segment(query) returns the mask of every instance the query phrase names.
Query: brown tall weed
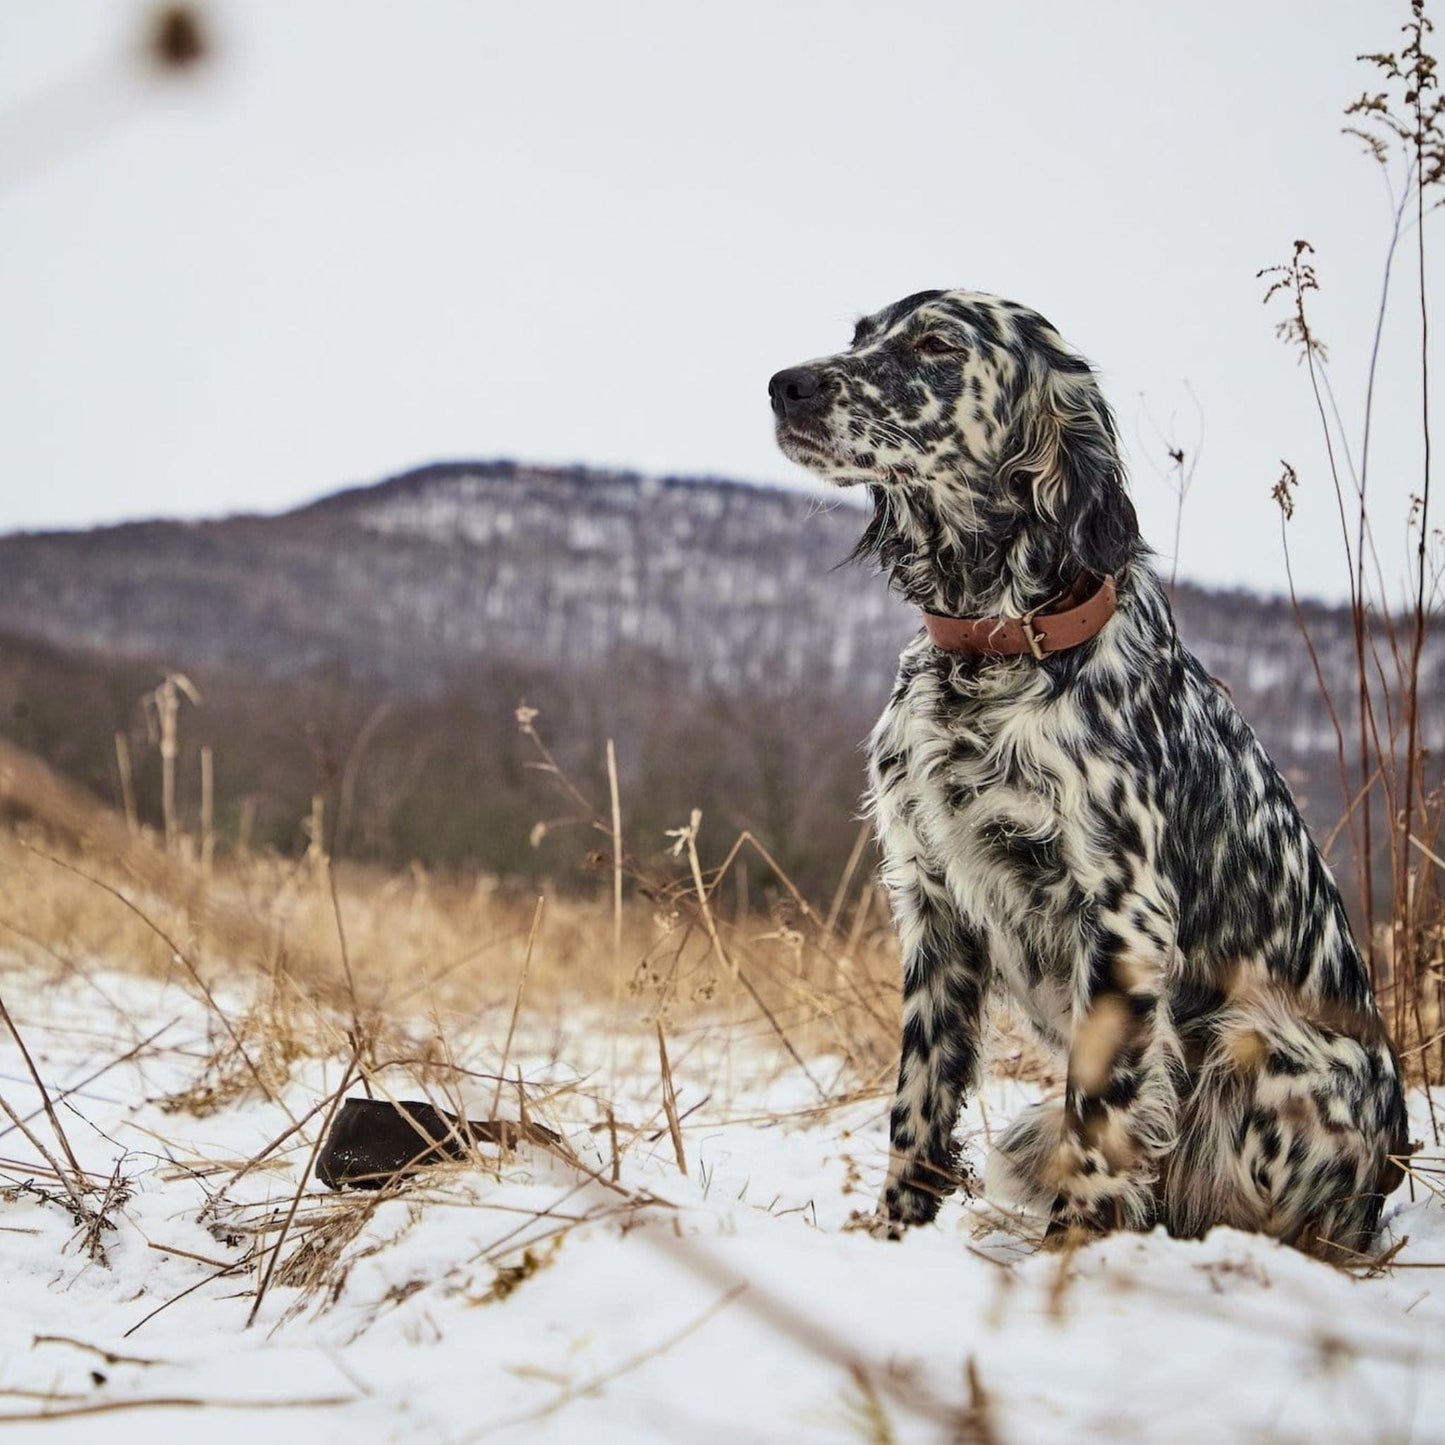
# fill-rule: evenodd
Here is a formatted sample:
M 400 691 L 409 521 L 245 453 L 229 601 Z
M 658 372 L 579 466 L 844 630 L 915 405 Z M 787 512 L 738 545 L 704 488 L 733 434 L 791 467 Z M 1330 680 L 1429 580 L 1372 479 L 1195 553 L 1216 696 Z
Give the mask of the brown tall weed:
M 1445 97 L 1440 93 L 1425 0 L 1412 0 L 1399 49 L 1360 56 L 1379 89 L 1367 90 L 1345 108 L 1345 133 L 1359 139 L 1387 182 L 1390 218 L 1357 445 L 1352 445 L 1330 382 L 1328 349 L 1314 326 L 1311 304 L 1320 287 L 1312 245 L 1297 239 L 1290 260 L 1259 273 L 1268 283 L 1264 301 L 1285 308 L 1275 330 L 1307 369 L 1324 443 L 1348 570 L 1355 662 L 1355 692 L 1347 708 L 1333 696 L 1317 664 L 1316 670 L 1337 741 L 1348 829 L 1359 884 L 1370 973 L 1406 1062 L 1428 1084 L 1445 1076 L 1445 899 L 1440 880 L 1445 792 L 1421 725 L 1421 679 L 1427 673 L 1426 642 L 1440 605 L 1441 533 L 1432 527 L 1430 348 L 1426 217 L 1445 199 Z M 1421 471 L 1409 510 L 1408 607 L 1393 611 L 1377 545 L 1369 478 L 1377 373 L 1391 288 L 1405 241 L 1412 239 L 1418 296 Z M 1288 463 L 1274 491 L 1284 524 L 1292 516 L 1298 475 Z M 1376 921 L 1376 862 L 1389 869 L 1389 923 Z M 1300 613 L 1307 647 L 1314 647 Z M 1346 739 L 1346 715 L 1355 737 Z

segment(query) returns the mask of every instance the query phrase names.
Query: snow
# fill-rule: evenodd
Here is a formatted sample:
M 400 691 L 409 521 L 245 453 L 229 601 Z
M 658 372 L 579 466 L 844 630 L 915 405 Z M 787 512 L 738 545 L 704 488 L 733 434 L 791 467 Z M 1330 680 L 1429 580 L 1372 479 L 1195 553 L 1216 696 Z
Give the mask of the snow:
M 252 1324 L 247 1321 L 324 1117 L 318 1114 L 253 1170 L 237 1171 L 340 1085 L 341 1056 L 299 1060 L 277 1102 L 246 1092 L 201 1115 L 164 1104 L 196 1083 L 225 1035 L 183 985 L 111 972 L 40 977 L 5 973 L 5 1001 L 58 1105 L 65 1132 L 85 1169 L 127 1181 L 101 1263 L 88 1257 L 69 1212 L 22 1184 L 56 1192 L 23 1132 L 0 1119 L 0 1411 L 14 1416 L 100 1405 L 121 1409 L 10 1427 L 19 1437 L 78 1442 L 118 1428 L 125 1438 L 348 1441 L 645 1441 L 1445 1439 L 1445 1210 L 1416 1186 L 1389 1203 L 1385 1244 L 1404 1241 L 1387 1273 L 1357 1277 L 1260 1238 L 1220 1229 L 1201 1242 L 1116 1235 L 1068 1258 L 1036 1251 L 1032 1235 L 979 1202 L 950 1202 L 937 1225 L 892 1244 L 845 1226 L 871 1200 L 883 1167 L 886 1100 L 877 1095 L 828 1102 L 760 1036 L 700 1023 L 668 1036 L 688 1173 L 680 1173 L 662 1112 L 655 1034 L 639 1024 L 617 1039 L 595 1015 L 525 1017 L 512 1050 L 539 1120 L 564 1133 L 578 1163 L 529 1146 L 483 1167 L 434 1169 L 392 1197 L 334 1194 L 308 1183 L 281 1254 L 289 1261 L 349 1218 L 357 1230 L 313 1291 L 273 1277 Z M 56 1148 L 19 1049 L 8 1033 L 0 1050 L 0 1094 L 44 1146 Z M 971 1149 L 1033 1095 L 1031 1086 L 996 1078 L 961 1125 Z M 499 1041 L 448 1018 L 445 1032 L 463 1068 L 495 1070 Z M 624 1145 L 615 1186 L 603 1100 L 611 1100 Z M 489 1112 L 493 1085 L 475 1078 L 463 1102 L 474 1118 Z M 382 1075 L 398 1097 L 422 1097 L 418 1080 Z M 1430 1138 L 1423 1096 L 1416 1095 L 1415 1136 Z M 837 1061 L 810 1059 L 816 1078 L 832 1081 Z M 221 1000 L 236 1021 L 246 1000 Z

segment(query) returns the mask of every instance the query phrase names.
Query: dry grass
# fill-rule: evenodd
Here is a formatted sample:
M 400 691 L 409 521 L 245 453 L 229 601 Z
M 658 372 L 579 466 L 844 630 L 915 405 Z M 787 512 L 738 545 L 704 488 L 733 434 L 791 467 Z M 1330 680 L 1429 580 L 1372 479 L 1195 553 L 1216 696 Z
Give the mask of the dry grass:
M 757 997 L 720 965 L 699 909 L 685 897 L 628 900 L 615 917 L 611 900 L 549 895 L 540 911 L 536 898 L 512 896 L 487 879 L 438 879 L 418 870 L 398 877 L 363 868 L 298 865 L 268 856 L 218 862 L 210 880 L 184 877 L 180 888 L 157 887 L 141 842 L 112 858 L 78 848 L 39 826 L 0 830 L 0 947 L 17 966 L 55 978 L 113 969 L 186 982 L 213 1000 L 227 1043 L 214 1062 L 218 1073 L 230 1073 L 237 1058 L 254 1055 L 253 1085 L 286 1072 L 287 1059 L 313 1045 L 329 1050 L 359 1027 L 373 1058 L 384 1048 L 387 1021 L 429 1015 L 497 1020 L 502 1037 L 515 1010 L 608 1009 L 621 997 L 633 1022 L 684 1028 L 707 1019 L 775 1033 L 791 1042 L 822 1037 L 869 1069 L 893 1047 L 895 956 L 883 909 L 869 905 L 875 921 L 851 942 L 778 914 L 714 920 L 730 956 L 746 968 Z M 250 1001 L 235 1013 L 238 994 Z
M 1410 0 L 1397 51 L 1360 55 L 1368 77 L 1367 89 L 1344 109 L 1345 133 L 1361 143 L 1386 183 L 1389 221 L 1358 430 L 1346 425 L 1332 385 L 1328 348 L 1316 325 L 1315 308 L 1321 284 L 1310 242 L 1296 239 L 1289 260 L 1258 273 L 1267 283 L 1264 301 L 1281 308 L 1275 332 L 1297 355 L 1309 380 L 1338 516 L 1353 622 L 1355 677 L 1351 695 L 1334 695 L 1326 683 L 1304 613 L 1295 605 L 1304 645 L 1312 659 L 1335 740 L 1345 808 L 1338 830 L 1348 838 L 1364 916 L 1361 940 L 1377 997 L 1410 1076 L 1428 1087 L 1445 1079 L 1445 885 L 1436 858 L 1445 848 L 1445 792 L 1431 747 L 1437 720 L 1428 715 L 1432 670 L 1424 664 L 1426 641 L 1440 615 L 1445 564 L 1441 532 L 1432 513 L 1432 409 L 1429 280 L 1426 216 L 1440 206 L 1445 180 L 1445 95 L 1441 95 L 1425 0 Z M 1391 290 L 1400 280 L 1416 286 L 1419 300 L 1405 365 L 1419 378 L 1419 465 L 1406 518 L 1380 518 L 1370 478 L 1377 370 L 1384 353 Z M 1301 477 L 1287 460 L 1272 494 L 1280 509 L 1291 598 L 1294 592 L 1287 531 Z M 1387 546 L 1402 520 L 1408 547 L 1403 578 Z M 1389 882 L 1388 915 L 1377 918 L 1377 879 Z M 1400 613 L 1396 593 L 1403 579 L 1409 606 Z
M 626 898 L 617 889 L 627 860 L 615 812 L 603 820 L 613 850 L 610 897 L 522 896 L 487 878 L 436 878 L 417 868 L 399 877 L 331 861 L 319 846 L 298 862 L 255 854 L 191 861 L 181 839 L 149 838 L 15 748 L 0 751 L 0 800 L 23 819 L 0 831 L 0 990 L 6 968 L 55 981 L 81 976 L 103 991 L 107 973 L 132 972 L 182 986 L 206 1007 L 211 1044 L 196 1057 L 189 1084 L 164 1101 L 169 1109 L 204 1115 L 256 1096 L 285 1108 L 288 1088 L 311 1059 L 351 1059 L 342 1085 L 217 1188 L 214 1203 L 227 1231 L 253 1238 L 246 1266 L 259 1269 L 258 1303 L 273 1278 L 335 1295 L 335 1264 L 379 1198 L 302 1204 L 307 1168 L 288 1212 L 255 1228 L 239 1222 L 226 1191 L 249 1173 L 311 1141 L 314 1149 L 348 1081 L 379 1098 L 425 1097 L 463 1117 L 467 1087 L 481 1084 L 492 1097 L 491 1116 L 522 1121 L 561 1102 L 524 1084 L 510 1064 L 520 1016 L 533 1024 L 598 1019 L 616 1034 L 653 1042 L 660 1117 L 629 1122 L 613 1100 L 618 1079 L 615 1045 L 611 1080 L 590 1080 L 587 1105 L 608 1130 L 614 1160 L 657 1130 L 669 1132 L 680 1167 L 686 1157 L 667 1041 L 683 1051 L 708 1034 L 773 1043 L 781 1068 L 829 1062 L 826 1075 L 811 1074 L 819 1105 L 887 1088 L 895 1047 L 897 1011 L 895 945 L 868 878 L 845 878 L 827 923 L 779 875 L 774 910 L 727 918 L 713 899 L 723 876 L 704 877 L 695 861 L 682 879 L 635 878 Z M 28 1132 L 61 1201 L 99 1239 L 114 1183 L 84 1178 L 51 1111 L 56 1148 Z M 471 1159 L 495 1172 L 497 1159 Z
M 617 1182 L 628 1150 L 668 1140 L 679 1171 L 686 1174 L 688 1114 L 703 1103 L 729 1110 L 729 1077 L 700 1077 L 692 1054 L 702 1044 L 715 1072 L 736 1041 L 753 1059 L 770 1048 L 778 1070 L 801 1072 L 816 1095 L 799 1117 L 891 1092 L 898 1026 L 897 954 L 886 909 L 856 851 L 824 911 L 806 901 L 753 838 L 741 836 L 718 873 L 704 874 L 697 857 L 698 815 L 676 834 L 686 865 L 673 877 L 639 874 L 611 806 L 597 822 L 612 850 L 597 897 L 523 895 L 486 878 L 436 877 L 416 868 L 400 876 L 333 862 L 316 846 L 300 861 L 244 854 L 197 861 L 178 838 L 148 837 L 31 758 L 6 745 L 0 755 L 0 802 L 8 802 L 13 824 L 0 830 L 0 995 L 7 971 L 52 981 L 82 978 L 102 992 L 113 973 L 136 973 L 185 988 L 207 1011 L 209 1044 L 192 1056 L 189 1080 L 162 1107 L 203 1116 L 255 1097 L 270 1100 L 291 1122 L 251 1159 L 190 1161 L 190 1177 L 206 1179 L 212 1232 L 244 1253 L 217 1273 L 253 1279 L 255 1310 L 277 1283 L 298 1291 L 289 1312 L 335 1301 L 358 1257 L 356 1240 L 385 1202 L 467 1191 L 478 1170 L 496 1178 L 506 1153 L 470 1138 L 463 1168 L 443 1166 L 360 1197 L 307 1194 L 316 1152 L 342 1096 L 362 1090 L 379 1099 L 422 1097 L 465 1119 L 467 1095 L 491 1099 L 491 1119 L 591 1118 L 611 1168 L 591 1169 L 561 1140 L 541 1146 L 580 1188 L 602 1185 L 605 1213 L 625 1215 L 656 1203 Z M 611 1070 L 560 1087 L 527 1084 L 511 1066 L 520 1020 L 560 1041 L 581 1020 L 612 1034 Z M 52 1116 L 57 1149 L 33 1139 L 46 1170 L 25 1167 L 27 1190 L 51 1189 L 103 1253 L 103 1232 L 125 1182 L 85 1177 L 70 1161 L 62 1127 Z M 507 1244 L 494 1262 L 498 1288 L 547 1257 L 534 1252 L 599 1212 L 595 1202 L 580 1214 L 529 1230 L 521 1256 Z M 727 911 L 731 870 L 746 856 L 754 879 L 772 869 L 774 906 L 767 913 Z M 294 1083 L 315 1060 L 350 1061 L 334 1087 L 296 1114 Z M 996 1051 L 1004 1073 L 1047 1080 L 1048 1069 L 1022 1037 L 1006 1028 Z M 256 1205 L 241 1182 L 301 1165 L 286 1206 Z M 656 1070 L 655 1106 L 619 1103 L 618 1084 Z M 692 1101 L 680 1104 L 673 1069 L 686 1066 Z
M 0 803 L 25 820 L 0 833 L 0 944 L 23 966 L 59 977 L 101 965 L 184 982 L 208 1002 L 217 1028 L 217 1049 L 177 1108 L 214 1109 L 247 1089 L 275 1098 L 298 1058 L 354 1052 L 363 1078 L 387 1066 L 406 1066 L 422 1084 L 445 1080 L 448 1020 L 506 1029 L 495 1086 L 498 1100 L 508 1091 L 508 1054 L 520 1010 L 539 1016 L 609 1010 L 613 1028 L 640 1027 L 665 1035 L 711 1025 L 772 1039 L 826 1101 L 846 1077 L 849 1089 L 883 1087 L 895 1056 L 898 1011 L 896 950 L 886 911 L 856 851 L 824 914 L 803 897 L 757 840 L 744 833 L 715 872 L 704 875 L 695 843 L 704 820 L 696 813 L 675 835 L 680 862 L 673 875 L 640 868 L 623 835 L 616 793 L 591 819 L 609 849 L 598 861 L 611 880 L 610 896 L 525 895 L 485 877 L 437 877 L 415 867 L 401 877 L 330 860 L 318 840 L 300 862 L 244 852 L 196 862 L 182 838 L 151 839 L 29 755 L 0 741 Z M 748 864 L 756 897 L 760 873 L 774 902 L 766 913 L 729 911 L 730 870 Z M 537 748 L 539 770 L 582 812 L 591 807 L 546 750 L 529 709 L 518 720 Z M 832 1079 L 817 1078 L 809 1065 L 822 1054 L 834 1058 Z M 418 1045 L 417 1019 L 433 1020 L 432 1037 Z

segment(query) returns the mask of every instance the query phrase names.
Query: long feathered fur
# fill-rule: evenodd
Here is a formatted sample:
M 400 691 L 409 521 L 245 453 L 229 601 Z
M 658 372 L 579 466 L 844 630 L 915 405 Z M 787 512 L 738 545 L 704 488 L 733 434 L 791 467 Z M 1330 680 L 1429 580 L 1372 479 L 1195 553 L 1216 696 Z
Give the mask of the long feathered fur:
M 782 450 L 836 484 L 867 486 L 874 506 L 857 555 L 876 558 L 902 596 L 936 614 L 1020 617 L 1060 596 L 1085 573 L 1117 577 L 1118 611 L 1091 642 L 1045 658 L 967 658 L 941 652 L 922 633 L 903 653 L 893 695 L 869 742 L 870 801 L 904 958 L 902 1057 L 890 1124 L 891 1162 L 878 1216 L 885 1231 L 929 1220 L 962 1177 L 951 1132 L 980 1066 L 982 1019 L 990 990 L 1006 989 L 1068 1069 L 1064 1097 L 1029 1110 L 995 1144 L 988 1187 L 1043 1215 L 1054 1238 L 1162 1223 L 1187 1236 L 1224 1222 L 1317 1250 L 1365 1248 L 1408 1146 L 1399 1070 L 1333 881 L 1279 775 L 1249 729 L 1180 640 L 1127 495 L 1112 418 L 1090 369 L 1034 311 L 973 292 L 922 292 L 861 321 L 851 349 L 778 374 L 771 388 Z

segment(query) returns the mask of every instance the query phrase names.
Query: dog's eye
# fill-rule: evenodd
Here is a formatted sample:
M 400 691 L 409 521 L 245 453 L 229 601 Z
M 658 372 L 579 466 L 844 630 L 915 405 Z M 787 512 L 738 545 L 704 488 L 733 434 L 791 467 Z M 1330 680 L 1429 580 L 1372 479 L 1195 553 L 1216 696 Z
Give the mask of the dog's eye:
M 929 333 L 920 337 L 913 343 L 915 351 L 920 355 L 932 357 L 940 357 L 957 353 L 958 348 L 946 337 L 936 333 Z

